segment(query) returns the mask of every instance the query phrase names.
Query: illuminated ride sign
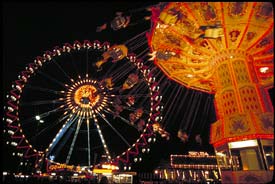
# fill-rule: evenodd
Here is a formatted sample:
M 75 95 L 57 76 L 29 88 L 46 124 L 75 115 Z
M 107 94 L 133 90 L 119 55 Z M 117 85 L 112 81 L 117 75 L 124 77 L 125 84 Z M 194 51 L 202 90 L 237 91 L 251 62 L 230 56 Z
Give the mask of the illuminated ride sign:
M 49 172 L 56 171 L 70 171 L 77 172 L 81 171 L 81 167 L 80 166 L 76 166 L 64 164 L 54 163 L 49 163 L 47 167 L 47 171 Z
M 47 168 L 48 172 L 57 171 L 69 171 L 78 172 L 84 169 L 79 166 L 70 165 L 57 163 L 52 162 L 48 162 L 48 164 Z M 102 167 L 102 170 L 101 168 L 97 168 L 93 169 L 93 172 L 96 173 L 112 173 L 112 171 L 115 171 L 119 169 L 117 166 L 109 164 L 104 164 L 100 167 Z
M 50 165 L 48 168 L 49 171 L 63 170 L 67 169 L 65 170 L 72 170 L 73 171 L 74 170 L 74 166 L 72 166 L 64 164 L 60 164 L 58 165 Z

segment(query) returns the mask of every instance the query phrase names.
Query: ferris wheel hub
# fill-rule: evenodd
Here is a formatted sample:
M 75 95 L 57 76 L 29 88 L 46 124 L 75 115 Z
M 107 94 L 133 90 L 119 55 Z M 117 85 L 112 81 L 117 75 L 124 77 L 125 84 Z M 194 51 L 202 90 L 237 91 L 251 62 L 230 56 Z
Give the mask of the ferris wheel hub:
M 89 108 L 95 106 L 95 104 L 99 101 L 100 95 L 97 94 L 98 91 L 95 86 L 94 86 L 90 84 L 80 85 L 76 90 L 74 94 L 74 100 L 76 104 L 82 108 Z
M 72 83 L 68 89 L 66 96 L 66 101 L 68 106 L 73 112 L 77 112 L 76 114 L 87 118 L 92 116 L 93 112 L 97 111 L 98 113 L 100 110 L 100 102 L 105 99 L 104 95 L 105 94 L 100 92 L 101 90 L 105 88 L 98 82 L 87 78 L 83 78 L 85 79 L 82 79 Z

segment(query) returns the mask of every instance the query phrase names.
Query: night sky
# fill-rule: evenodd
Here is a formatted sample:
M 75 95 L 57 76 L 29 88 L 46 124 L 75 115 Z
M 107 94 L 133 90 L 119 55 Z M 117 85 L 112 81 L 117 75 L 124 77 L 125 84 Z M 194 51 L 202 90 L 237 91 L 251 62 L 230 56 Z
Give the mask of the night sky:
M 23 2 L 3 3 L 2 19 L 3 23 L 2 35 L 3 41 L 3 57 L 2 68 L 3 74 L 2 87 L 3 97 L 5 96 L 13 81 L 17 79 L 17 75 L 22 71 L 27 64 L 33 62 L 34 58 L 43 54 L 44 51 L 51 50 L 56 46 L 60 46 L 67 42 L 72 43 L 76 40 L 82 41 L 85 40 L 98 40 L 102 42 L 108 41 L 112 44 L 117 43 L 122 43 L 143 31 L 150 28 L 150 24 L 132 27 L 122 30 L 114 31 L 110 30 L 106 30 L 100 33 L 96 33 L 96 27 L 106 22 L 110 22 L 114 17 L 117 11 L 125 11 L 139 7 L 144 7 L 153 4 L 141 2 L 129 3 L 120 1 L 116 2 L 101 2 L 96 2 L 61 3 L 45 2 L 41 3 L 27 2 Z M 136 165 L 137 169 L 141 169 L 149 171 L 158 165 L 161 159 L 168 160 L 170 153 L 176 153 L 187 154 L 188 150 L 195 147 L 189 144 L 183 144 L 176 136 L 178 126 L 177 122 L 181 121 L 175 112 L 169 112 L 175 117 L 168 130 L 171 130 L 171 139 L 168 141 L 162 139 L 158 139 L 157 143 L 153 145 L 151 153 L 145 156 L 141 165 Z M 8 150 L 3 153 L 2 158 L 4 164 L 2 165 L 3 169 L 17 167 L 18 161 L 15 157 L 10 156 L 12 151 Z M 211 147 L 207 143 L 208 138 L 209 123 L 215 121 L 215 114 L 212 105 L 209 112 L 209 116 L 201 117 L 207 119 L 208 124 L 203 131 L 205 137 L 203 137 L 206 144 L 205 150 L 209 151 L 213 151 Z M 175 82 L 169 81 L 171 85 L 179 86 Z M 168 101 L 168 97 L 164 96 L 164 101 Z M 7 149 L 5 145 L 2 149 Z M 210 95 L 201 94 L 205 96 Z

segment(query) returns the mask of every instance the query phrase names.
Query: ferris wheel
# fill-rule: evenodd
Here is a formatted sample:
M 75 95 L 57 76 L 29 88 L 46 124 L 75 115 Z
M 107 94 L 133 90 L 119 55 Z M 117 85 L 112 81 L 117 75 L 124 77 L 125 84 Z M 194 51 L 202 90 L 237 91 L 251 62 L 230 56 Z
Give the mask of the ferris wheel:
M 25 158 L 34 158 L 37 169 L 44 161 L 51 164 L 61 164 L 69 166 L 88 167 L 103 163 L 126 163 L 141 161 L 140 153 L 149 151 L 149 144 L 155 140 L 156 126 L 161 119 L 161 97 L 159 93 L 159 86 L 155 80 L 153 72 L 134 54 L 129 54 L 126 45 L 111 45 L 107 42 L 101 43 L 97 41 L 90 42 L 86 40 L 82 43 L 75 41 L 72 45 L 67 43 L 62 47 L 56 47 L 51 51 L 47 51 L 41 56 L 36 57 L 33 63 L 28 64 L 25 69 L 18 75 L 18 79 L 12 84 L 12 88 L 7 96 L 5 119 L 13 145 L 23 153 Z

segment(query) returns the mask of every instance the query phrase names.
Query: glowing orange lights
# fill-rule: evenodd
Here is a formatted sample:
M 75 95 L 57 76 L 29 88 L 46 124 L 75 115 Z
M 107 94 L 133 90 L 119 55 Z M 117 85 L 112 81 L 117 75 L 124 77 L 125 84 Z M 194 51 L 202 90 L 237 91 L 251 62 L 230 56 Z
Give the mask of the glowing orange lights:
M 95 169 L 94 168 L 93 173 L 104 174 L 108 173 L 112 173 L 112 170 L 110 169 Z
M 49 171 L 64 170 L 65 169 L 69 170 L 73 170 L 73 167 L 75 166 L 63 164 L 59 164 L 55 165 L 53 164 L 48 167 Z
M 232 63 L 239 59 L 243 59 L 243 64 L 254 65 L 248 70 L 247 65 L 245 69 L 241 66 L 235 66 L 234 71 L 239 70 L 239 76 L 233 77 L 239 80 L 248 78 L 251 76 L 244 76 L 247 71 L 252 76 L 253 66 L 257 72 L 255 74 L 261 84 L 263 82 L 273 85 L 273 34 L 274 20 L 272 12 L 273 8 L 272 3 L 247 3 L 241 5 L 237 3 L 225 2 L 210 2 L 204 3 L 172 2 L 163 7 L 157 7 L 152 10 L 152 21 L 153 25 L 151 31 L 148 35 L 149 44 L 151 48 L 151 52 L 154 57 L 150 59 L 170 78 L 189 88 L 211 93 L 215 93 L 219 87 L 216 77 L 221 65 L 225 63 Z M 230 75 L 225 73 L 223 79 Z M 261 26 L 264 21 L 266 26 Z M 267 63 L 268 59 L 272 62 Z
M 80 76 L 80 80 L 76 81 L 76 82 L 72 80 L 73 83 L 69 86 L 70 85 L 67 85 L 68 89 L 66 93 L 66 104 L 67 106 L 71 111 L 79 116 L 86 117 L 92 117 L 94 113 L 100 112 L 105 105 L 101 103 L 105 101 L 106 101 L 107 97 L 105 96 L 105 92 L 102 93 L 98 92 L 104 90 L 104 87 L 98 82 L 87 78 L 81 79 L 81 77 Z
M 266 138 L 270 139 L 274 139 L 273 126 L 274 122 L 273 117 L 273 108 L 268 95 L 263 89 L 270 88 L 274 85 L 274 72 L 273 67 L 274 53 L 273 49 L 274 41 L 273 37 L 274 29 L 273 7 L 271 3 L 261 3 L 263 2 L 252 3 L 210 2 L 204 3 L 172 2 L 163 7 L 156 7 L 152 13 L 155 17 L 152 17 L 153 26 L 149 35 L 149 44 L 151 48 L 151 60 L 170 78 L 189 88 L 215 94 L 215 105 L 217 121 L 211 125 L 211 143 L 215 147 L 233 141 L 241 141 L 243 138 L 248 139 L 258 138 L 262 139 Z M 262 26 L 264 21 L 265 26 Z
M 100 96 L 96 94 L 97 90 L 94 86 L 90 85 L 82 85 L 84 86 L 80 86 L 75 92 L 74 96 L 74 100 L 76 104 L 83 108 L 88 108 L 95 105 L 98 101 L 100 97 Z

